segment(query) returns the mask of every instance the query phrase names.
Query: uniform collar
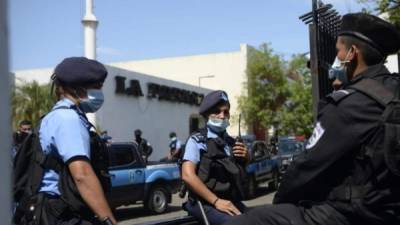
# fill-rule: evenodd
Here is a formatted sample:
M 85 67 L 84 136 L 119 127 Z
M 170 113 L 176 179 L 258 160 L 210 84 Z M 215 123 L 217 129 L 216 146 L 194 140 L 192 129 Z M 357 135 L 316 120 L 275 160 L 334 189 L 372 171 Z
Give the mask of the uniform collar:
M 59 107 L 70 107 L 76 104 L 71 100 L 67 98 L 63 98 L 59 100 L 53 108 L 54 109 L 58 108 Z
M 77 111 L 79 115 L 80 114 L 82 114 L 86 119 L 85 113 L 71 100 L 67 98 L 63 98 L 61 99 L 57 102 L 53 108 L 53 110 L 60 107 L 68 107 L 73 109 Z
M 227 134 L 225 130 L 221 135 L 220 135 L 207 126 L 207 138 L 216 138 L 220 137 L 225 138 L 226 134 Z
M 356 76 L 356 77 L 351 80 L 349 85 L 356 83 L 362 79 L 367 78 L 373 78 L 380 75 L 390 74 L 390 73 L 386 67 L 385 68 L 384 64 L 378 64 L 367 67 L 363 72 L 362 72 Z

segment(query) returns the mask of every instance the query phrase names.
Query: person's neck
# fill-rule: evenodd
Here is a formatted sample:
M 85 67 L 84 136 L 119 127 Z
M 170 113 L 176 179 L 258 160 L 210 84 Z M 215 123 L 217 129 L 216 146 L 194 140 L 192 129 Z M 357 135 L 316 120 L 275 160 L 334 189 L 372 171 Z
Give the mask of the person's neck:
M 80 104 L 79 103 L 79 100 L 75 98 L 71 95 L 66 93 L 66 94 L 63 95 L 63 98 L 69 99 L 71 101 L 76 105 Z
M 352 78 L 352 79 L 356 77 L 368 68 L 368 67 L 363 61 L 359 61 L 358 65 L 357 66 L 354 71 Z

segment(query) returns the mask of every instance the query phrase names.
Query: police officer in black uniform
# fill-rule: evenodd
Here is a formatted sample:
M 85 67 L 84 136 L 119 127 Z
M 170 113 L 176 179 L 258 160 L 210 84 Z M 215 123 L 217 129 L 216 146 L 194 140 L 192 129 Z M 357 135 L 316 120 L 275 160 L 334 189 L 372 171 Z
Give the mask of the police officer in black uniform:
M 274 205 L 267 205 L 256 208 L 226 224 L 257 225 L 361 225 L 367 224 L 382 225 L 389 225 L 400 224 L 400 179 L 391 172 L 385 162 L 383 144 L 384 132 L 381 120 L 384 109 L 376 100 L 353 87 L 364 84 L 366 80 L 380 83 L 369 87 L 373 89 L 381 84 L 387 92 L 393 93 L 399 90 L 399 74 L 391 74 L 383 64 L 387 56 L 397 52 L 400 48 L 400 35 L 398 30 L 391 24 L 375 16 L 359 13 L 344 15 L 336 45 L 337 51 L 337 58 L 331 72 L 341 81 L 342 89 L 334 92 L 320 102 L 317 122 L 312 136 L 306 148 L 308 153 L 301 156 L 289 167 L 274 198 Z
M 134 132 L 135 138 L 135 142 L 137 143 L 139 151 L 143 159 L 147 162 L 148 157 L 152 154 L 153 149 L 151 145 L 146 139 L 142 138 L 142 132 L 140 129 L 136 129 Z

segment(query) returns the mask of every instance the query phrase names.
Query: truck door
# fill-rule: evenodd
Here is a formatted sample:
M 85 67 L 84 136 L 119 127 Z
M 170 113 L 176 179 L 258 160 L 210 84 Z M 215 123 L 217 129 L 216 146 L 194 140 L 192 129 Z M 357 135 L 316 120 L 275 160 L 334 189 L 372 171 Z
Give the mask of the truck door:
M 110 160 L 110 167 L 109 172 L 111 175 L 112 190 L 111 194 L 111 198 L 112 202 L 118 203 L 118 205 L 132 203 L 143 198 L 144 193 L 145 171 L 145 166 L 137 153 L 137 147 L 132 144 L 116 144 L 110 146 L 109 150 Z

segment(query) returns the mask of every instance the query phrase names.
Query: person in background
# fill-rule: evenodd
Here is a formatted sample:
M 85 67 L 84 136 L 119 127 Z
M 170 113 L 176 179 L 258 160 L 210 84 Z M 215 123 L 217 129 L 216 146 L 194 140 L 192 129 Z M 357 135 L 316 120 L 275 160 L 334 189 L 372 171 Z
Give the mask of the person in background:
M 32 122 L 28 120 L 24 120 L 19 123 L 19 125 L 18 129 L 15 133 L 14 131 L 13 138 L 12 155 L 15 156 L 15 153 L 16 155 L 18 149 L 25 139 L 32 131 Z
M 148 158 L 152 153 L 153 149 L 151 145 L 146 139 L 142 138 L 142 132 L 140 129 L 136 129 L 134 132 L 135 139 L 135 143 L 138 145 L 139 151 L 143 159 L 147 162 Z
M 168 154 L 167 152 L 167 157 L 162 158 L 160 161 L 161 162 L 177 162 L 179 159 L 181 155 L 181 143 L 177 136 L 175 132 L 170 132 L 169 136 L 170 140 Z

